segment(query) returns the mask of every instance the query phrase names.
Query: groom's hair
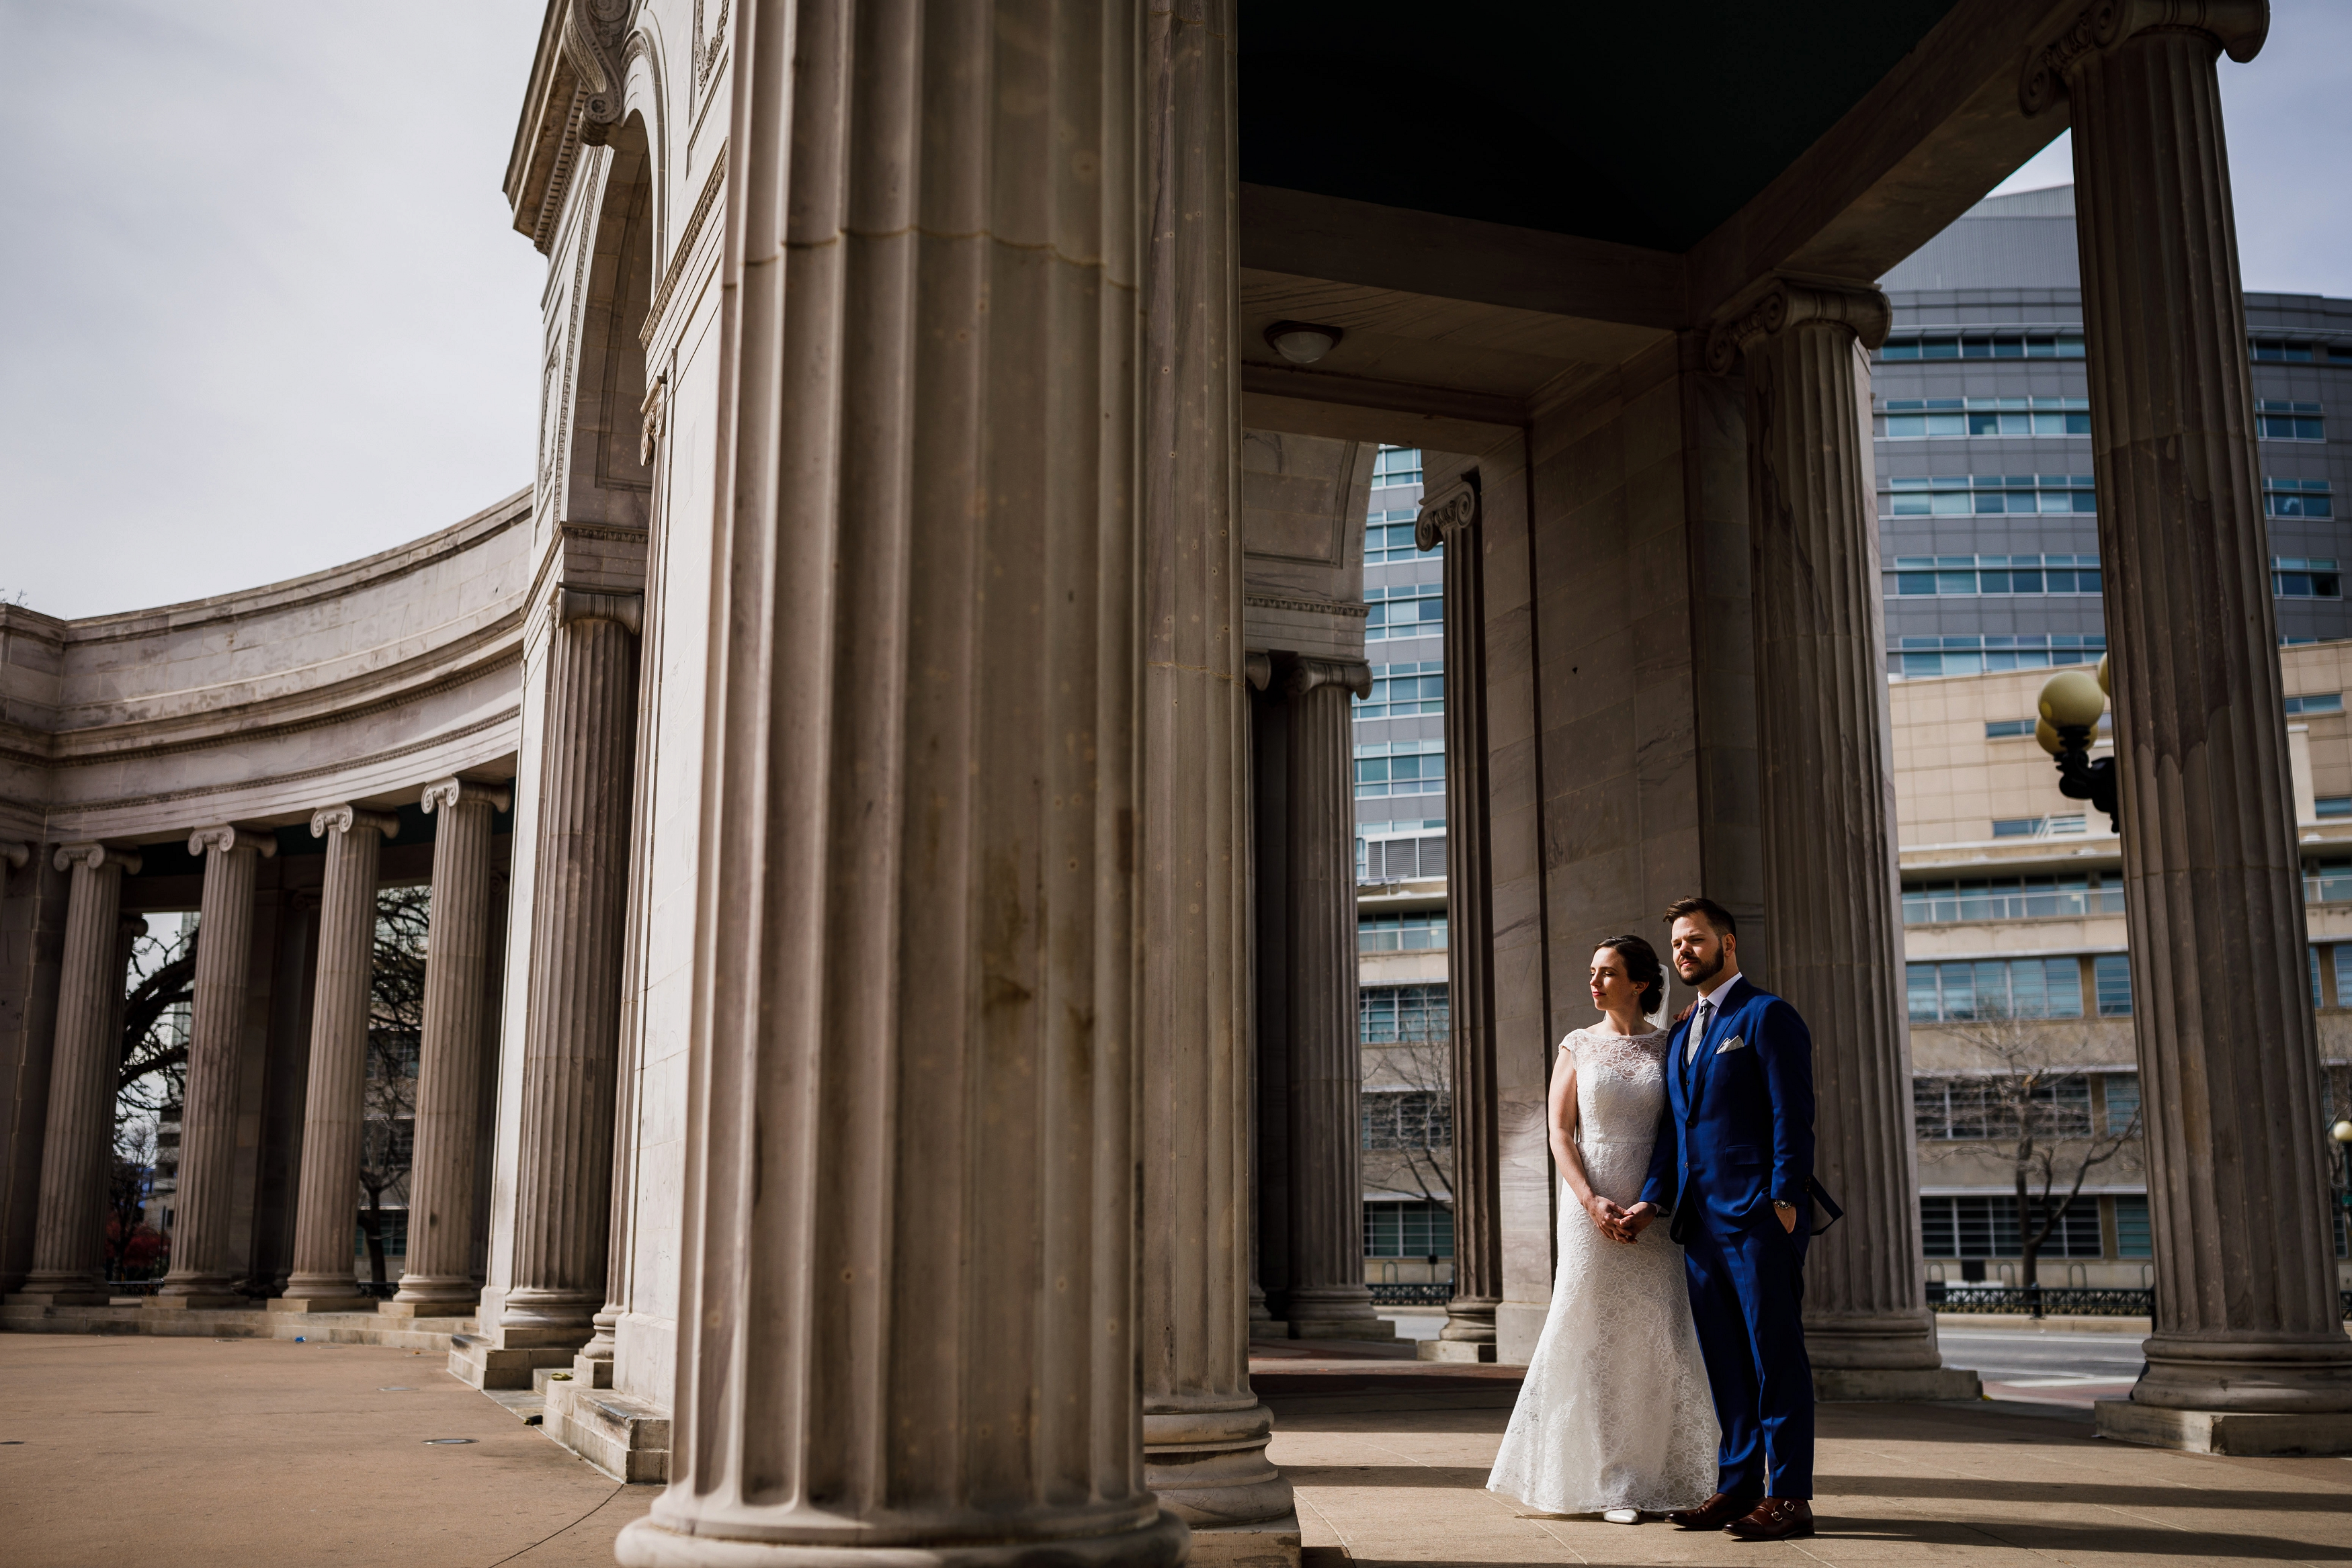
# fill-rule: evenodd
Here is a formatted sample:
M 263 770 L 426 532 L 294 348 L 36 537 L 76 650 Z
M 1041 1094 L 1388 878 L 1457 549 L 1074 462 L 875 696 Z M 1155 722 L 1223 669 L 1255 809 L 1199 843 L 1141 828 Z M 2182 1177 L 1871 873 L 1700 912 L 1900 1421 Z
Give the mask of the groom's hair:
M 1704 896 L 1686 896 L 1674 902 L 1667 907 L 1664 917 L 1669 925 L 1680 918 L 1696 915 L 1705 919 L 1718 936 L 1732 936 L 1737 935 L 1736 918 L 1724 906 Z

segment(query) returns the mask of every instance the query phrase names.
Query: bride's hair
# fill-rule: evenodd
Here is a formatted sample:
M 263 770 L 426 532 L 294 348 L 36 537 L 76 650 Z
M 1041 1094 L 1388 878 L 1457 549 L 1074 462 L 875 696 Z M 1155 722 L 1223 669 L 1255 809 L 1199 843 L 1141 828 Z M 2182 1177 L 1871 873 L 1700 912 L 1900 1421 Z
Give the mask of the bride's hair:
M 1624 935 L 1605 939 L 1598 946 L 1614 950 L 1624 963 L 1629 980 L 1643 988 L 1640 1005 L 1643 1014 L 1655 1013 L 1664 996 L 1664 985 L 1661 963 L 1654 948 L 1645 939 L 1634 935 Z

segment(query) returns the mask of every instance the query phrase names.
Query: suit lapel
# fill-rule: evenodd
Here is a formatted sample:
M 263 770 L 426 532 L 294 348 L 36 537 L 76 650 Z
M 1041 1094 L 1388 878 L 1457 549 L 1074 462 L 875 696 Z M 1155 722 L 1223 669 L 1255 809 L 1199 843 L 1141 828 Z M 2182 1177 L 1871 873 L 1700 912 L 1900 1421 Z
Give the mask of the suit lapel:
M 1722 1035 L 1725 1019 L 1737 1005 L 1736 994 L 1747 985 L 1743 977 L 1717 992 L 1709 1014 L 1706 1031 L 1700 1040 L 1696 1059 L 1692 1062 L 1689 1095 L 1689 1112 L 1695 1115 L 1710 1073 L 1717 1041 Z

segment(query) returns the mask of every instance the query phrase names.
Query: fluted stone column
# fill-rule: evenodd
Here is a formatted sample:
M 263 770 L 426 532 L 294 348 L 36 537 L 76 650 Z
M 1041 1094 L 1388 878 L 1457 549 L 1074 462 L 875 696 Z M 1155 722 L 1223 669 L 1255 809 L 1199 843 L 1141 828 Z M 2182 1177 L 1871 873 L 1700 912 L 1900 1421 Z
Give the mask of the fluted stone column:
M 1145 267 L 1147 311 L 1143 520 L 1142 886 L 1143 1285 L 1139 1306 L 1146 1485 L 1195 1530 L 1192 1562 L 1297 1563 L 1299 1532 L 1289 1483 L 1265 1457 L 1273 1418 L 1251 1389 L 1247 1365 L 1250 1030 L 1247 734 L 1235 327 L 1234 0 L 1175 0 L 1146 11 L 1150 225 Z
M 1437 1340 L 1418 1347 L 1423 1359 L 1494 1361 L 1496 1354 L 1496 1312 L 1503 1295 L 1497 1078 L 1493 1030 L 1492 922 L 1487 822 L 1484 564 L 1476 486 L 1467 478 L 1424 500 L 1416 522 L 1416 543 L 1422 550 L 1444 548 L 1448 972 L 1454 1274 L 1447 1321 Z
M 670 1488 L 618 1542 L 627 1563 L 1174 1564 L 1189 1532 L 1143 1486 L 1137 1328 L 1138 1209 L 1137 470 L 1141 10 L 1032 0 L 854 8 L 836 0 L 749 0 L 737 14 L 725 385 L 732 389 L 704 792 L 706 915 L 698 931 L 696 1016 L 709 1024 L 693 1097 Z
M 1376 1316 L 1363 1278 L 1360 1081 L 1358 1006 L 1358 922 L 1355 895 L 1351 695 L 1369 695 L 1370 676 L 1366 664 L 1300 658 L 1289 661 L 1283 675 L 1287 728 L 1287 944 L 1291 987 L 1288 1097 L 1290 1273 L 1286 1313 L 1293 1338 L 1391 1338 L 1394 1327 Z
M 2305 967 L 2306 943 L 2231 199 L 2217 80 L 2217 55 L 2250 59 L 2265 37 L 2266 6 L 2220 0 L 2194 9 L 2126 3 L 2092 8 L 2030 64 L 2021 94 L 2028 110 L 2071 96 L 2080 256 L 2116 741 L 2126 903 L 2156 1261 L 2156 1312 L 2146 1371 L 2128 1400 L 2098 1405 L 2101 1431 L 2134 1440 L 2234 1452 L 2352 1450 L 2352 1345 L 2341 1331 L 2329 1235 L 2318 1060 Z
M 269 1303 L 273 1310 L 297 1312 L 368 1311 L 375 1302 L 355 1288 L 354 1243 L 363 1149 L 369 1009 L 380 854 L 383 839 L 397 833 L 398 819 L 343 803 L 313 812 L 311 834 L 328 841 L 320 899 L 304 1126 L 292 1270 L 282 1295 Z
M 1923 1290 L 1902 943 L 1866 352 L 1885 337 L 1890 308 L 1876 289 L 1776 279 L 1710 339 L 1709 365 L 1719 372 L 1743 367 L 1747 383 L 1765 915 L 1771 963 L 1758 981 L 1795 1005 L 1811 1028 L 1817 1102 L 1815 1175 L 1845 1207 L 1845 1218 L 1811 1243 L 1805 1271 L 1805 1337 L 1821 1394 L 1836 1399 L 1969 1396 L 1975 1375 L 1944 1370 Z
M 205 856 L 199 914 L 189 1051 L 169 1270 L 149 1309 L 244 1305 L 247 1299 L 235 1291 L 230 1256 L 238 1064 L 245 1022 L 257 862 L 276 854 L 276 839 L 269 830 L 222 825 L 194 830 L 189 841 L 190 854 Z
M 551 636 L 531 901 L 531 966 L 521 1074 L 511 1274 L 499 1308 L 499 1329 L 530 1331 L 541 1345 L 564 1334 L 574 1347 L 591 1336 L 593 1317 L 604 1299 L 634 752 L 639 596 L 561 592 Z
M 457 1314 L 478 1301 L 472 1242 L 484 1023 L 488 1003 L 486 964 L 490 925 L 490 852 L 494 813 L 510 804 L 510 793 L 452 777 L 427 786 L 422 793 L 422 810 L 440 817 L 435 841 L 410 1194 L 407 1261 L 395 1297 L 379 1310 L 396 1316 Z
M 104 1304 L 104 1237 L 124 975 L 120 907 L 121 876 L 139 870 L 141 858 L 88 842 L 61 845 L 53 857 L 57 869 L 70 873 L 32 1267 L 22 1290 L 8 1301 L 55 1304 Z

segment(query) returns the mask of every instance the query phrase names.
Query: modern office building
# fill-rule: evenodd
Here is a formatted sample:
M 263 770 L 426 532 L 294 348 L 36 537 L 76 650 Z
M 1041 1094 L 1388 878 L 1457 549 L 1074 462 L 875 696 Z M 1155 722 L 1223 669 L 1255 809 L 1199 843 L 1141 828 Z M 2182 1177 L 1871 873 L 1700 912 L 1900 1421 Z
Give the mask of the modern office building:
M 2127 1127 L 2139 1102 L 2118 843 L 2105 817 L 2059 794 L 2050 759 L 2032 740 L 2038 690 L 2053 666 L 2096 664 L 2106 645 L 2072 187 L 1987 199 L 1884 277 L 1895 324 L 1873 367 L 1874 413 L 1926 1265 L 1931 1280 L 2011 1280 L 2019 1253 L 2014 1146 L 1987 1093 L 1990 1076 L 2023 1063 L 2047 1075 L 2041 1122 L 2053 1138 L 2062 1195 L 2082 1156 Z M 2254 293 L 2245 297 L 2261 466 L 2308 918 L 2310 970 L 2331 1117 L 2352 1098 L 2352 742 L 2342 710 L 2352 655 L 2342 569 L 2352 554 L 2344 499 L 2352 490 L 2352 300 Z M 2140 1286 L 2152 1276 L 2146 1176 L 2135 1138 L 2095 1166 L 2042 1249 L 2042 1283 Z

